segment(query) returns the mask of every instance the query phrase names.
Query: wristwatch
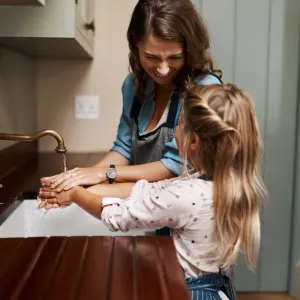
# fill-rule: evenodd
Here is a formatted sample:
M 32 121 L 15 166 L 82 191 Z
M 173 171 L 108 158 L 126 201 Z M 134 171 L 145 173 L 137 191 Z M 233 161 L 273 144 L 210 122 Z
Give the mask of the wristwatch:
M 110 165 L 109 169 L 108 169 L 106 174 L 107 174 L 109 184 L 112 184 L 117 176 L 117 172 L 115 166 L 116 165 L 111 164 L 113 165 Z

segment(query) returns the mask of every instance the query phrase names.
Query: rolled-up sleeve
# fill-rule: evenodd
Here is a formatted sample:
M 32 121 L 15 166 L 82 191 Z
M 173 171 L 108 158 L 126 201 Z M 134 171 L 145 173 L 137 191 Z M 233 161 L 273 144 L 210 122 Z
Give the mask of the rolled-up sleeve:
M 132 147 L 131 124 L 131 119 L 130 115 L 135 93 L 135 87 L 133 81 L 132 75 L 129 74 L 123 83 L 122 88 L 123 106 L 122 113 L 119 124 L 117 136 L 113 146 L 109 151 L 117 151 L 126 158 L 131 161 L 132 159 L 132 155 L 131 151 Z
M 181 197 L 181 196 L 185 189 L 172 184 L 168 186 L 168 181 L 159 185 L 155 184 L 152 184 L 145 180 L 140 180 L 135 185 L 130 196 L 127 200 L 118 200 L 114 199 L 112 204 L 110 199 L 103 199 L 103 208 L 101 216 L 101 219 L 106 226 L 112 231 L 119 231 L 126 232 L 132 229 L 154 229 L 166 226 L 173 228 L 181 227 L 186 220 L 183 215 L 187 215 L 185 201 Z

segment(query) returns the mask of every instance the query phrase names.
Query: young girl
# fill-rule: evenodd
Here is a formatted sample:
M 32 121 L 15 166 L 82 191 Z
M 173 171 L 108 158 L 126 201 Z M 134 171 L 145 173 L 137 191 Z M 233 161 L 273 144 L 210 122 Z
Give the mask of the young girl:
M 178 258 L 183 270 L 192 299 L 235 299 L 229 278 L 219 273 L 220 268 L 227 269 L 236 262 L 240 247 L 244 248 L 245 257 L 249 266 L 254 266 L 257 261 L 260 241 L 259 196 L 264 194 L 264 188 L 258 172 L 259 158 L 261 142 L 252 99 L 249 95 L 232 84 L 220 85 L 195 86 L 187 90 L 179 123 L 175 136 L 180 154 L 184 161 L 189 161 L 194 167 L 193 171 L 185 169 L 187 175 L 173 179 L 150 183 L 143 179 L 134 184 L 129 183 L 119 184 L 118 197 L 128 199 L 105 198 L 94 194 L 81 187 L 76 187 L 70 190 L 59 193 L 48 188 L 42 188 L 39 197 L 53 204 L 63 205 L 73 201 L 95 217 L 100 218 L 111 231 L 127 231 L 134 228 L 159 228 L 165 226 L 172 228 L 172 235 Z M 109 186 L 103 185 L 103 194 L 110 195 Z

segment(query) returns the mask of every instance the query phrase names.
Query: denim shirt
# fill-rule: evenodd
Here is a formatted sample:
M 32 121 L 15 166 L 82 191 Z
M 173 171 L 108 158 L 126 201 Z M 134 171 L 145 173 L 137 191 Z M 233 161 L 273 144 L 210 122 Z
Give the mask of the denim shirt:
M 123 106 L 122 114 L 119 123 L 117 136 L 113 146 L 109 151 L 116 151 L 132 162 L 131 145 L 132 140 L 131 123 L 131 109 L 136 92 L 136 88 L 133 75 L 129 74 L 126 78 L 122 86 Z M 146 129 L 153 116 L 155 107 L 155 84 L 153 80 L 150 80 L 147 87 L 145 95 L 145 102 L 141 107 L 140 113 L 138 119 L 138 128 L 139 134 L 142 134 Z M 175 136 L 170 142 L 165 144 L 163 157 L 160 160 L 166 168 L 176 175 L 180 175 L 182 171 L 182 160 L 179 154 L 175 138 Z M 199 85 L 219 84 L 220 82 L 216 76 L 208 75 L 200 80 L 194 80 Z M 174 132 L 177 126 L 182 106 L 182 102 L 179 102 L 178 108 L 176 116 Z

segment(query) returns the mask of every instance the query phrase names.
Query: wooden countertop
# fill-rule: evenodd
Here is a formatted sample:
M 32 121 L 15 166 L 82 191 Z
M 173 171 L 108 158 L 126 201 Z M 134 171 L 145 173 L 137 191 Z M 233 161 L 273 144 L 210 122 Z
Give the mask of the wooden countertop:
M 75 299 L 92 300 L 96 299 L 127 300 L 187 300 L 191 298 L 185 284 L 182 271 L 177 259 L 172 237 L 153 237 L 60 237 L 19 239 L 21 238 L 0 239 L 0 299 L 49 299 L 64 300 Z

